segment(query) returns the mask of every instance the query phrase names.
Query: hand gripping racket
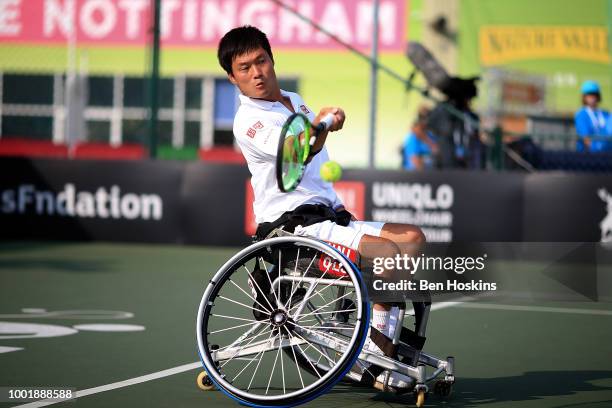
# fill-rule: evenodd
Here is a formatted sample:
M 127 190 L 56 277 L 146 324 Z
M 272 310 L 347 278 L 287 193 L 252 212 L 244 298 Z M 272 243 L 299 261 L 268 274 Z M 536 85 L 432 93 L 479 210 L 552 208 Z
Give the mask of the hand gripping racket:
M 296 113 L 290 116 L 283 125 L 279 141 L 276 160 L 276 172 L 278 187 L 283 192 L 290 192 L 295 190 L 299 184 L 304 174 L 309 156 L 311 152 L 311 148 L 314 144 L 318 135 L 330 127 L 333 123 L 334 115 L 330 113 L 325 116 L 318 125 L 314 126 L 304 114 Z

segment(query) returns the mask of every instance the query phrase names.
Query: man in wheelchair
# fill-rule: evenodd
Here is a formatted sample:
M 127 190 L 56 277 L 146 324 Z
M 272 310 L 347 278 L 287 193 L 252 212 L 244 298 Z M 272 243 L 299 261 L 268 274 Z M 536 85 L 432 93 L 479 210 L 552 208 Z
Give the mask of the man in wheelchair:
M 251 172 L 254 195 L 253 208 L 258 226 L 257 239 L 264 239 L 279 231 L 311 237 L 338 244 L 357 251 L 366 263 L 377 257 L 393 258 L 397 255 L 416 255 L 425 241 L 425 236 L 417 226 L 411 225 L 356 220 L 346 209 L 336 194 L 331 183 L 323 181 L 320 176 L 320 166 L 330 159 L 324 143 L 327 133 L 342 129 L 346 114 L 340 107 L 324 107 L 316 115 L 298 94 L 280 89 L 275 72 L 273 54 L 266 35 L 255 27 L 243 26 L 231 30 L 221 39 L 218 49 L 218 60 L 231 82 L 240 89 L 240 104 L 234 120 L 233 133 Z M 291 192 L 281 192 L 276 184 L 275 169 L 278 142 L 283 124 L 288 117 L 297 112 L 305 114 L 315 127 L 328 114 L 333 114 L 333 124 L 317 138 L 319 149 L 313 149 L 307 168 L 298 188 Z M 397 341 L 401 335 L 416 349 L 422 349 L 425 332 L 402 332 L 402 322 L 398 318 L 405 305 L 380 302 L 373 305 L 371 330 L 363 348 L 392 357 L 397 351 Z M 382 371 L 359 362 L 352 370 L 362 373 L 361 382 L 380 388 L 383 382 L 393 389 L 400 389 L 410 386 L 409 377 L 396 372 L 385 379 Z M 415 303 L 416 321 L 423 320 L 423 305 Z M 265 285 L 263 278 L 258 284 Z

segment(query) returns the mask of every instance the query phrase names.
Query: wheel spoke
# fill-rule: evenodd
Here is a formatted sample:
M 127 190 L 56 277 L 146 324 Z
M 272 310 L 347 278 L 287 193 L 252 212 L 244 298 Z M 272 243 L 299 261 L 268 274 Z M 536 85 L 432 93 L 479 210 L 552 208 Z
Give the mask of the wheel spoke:
M 254 298 L 242 288 L 230 279 L 228 279 L 228 281 L 241 291 L 248 297 L 251 299 L 261 307 L 265 310 L 269 312 L 267 308 Z
M 314 333 L 315 335 L 324 337 L 324 338 L 340 343 L 346 347 L 348 346 L 348 342 L 339 338 L 335 337 L 331 335 L 326 331 L 319 332 L 316 330 L 306 328 L 297 324 L 295 324 L 295 326 L 308 332 Z M 299 336 L 298 332 L 295 334 Z M 307 341 L 309 340 L 303 339 Z M 300 338 L 302 338 L 301 335 Z
M 220 368 L 224 367 L 227 364 L 235 358 L 242 350 L 253 342 L 255 338 L 259 337 L 261 335 L 265 334 L 265 332 L 263 332 L 253 337 L 248 343 L 244 344 L 228 359 L 220 365 Z
M 245 264 L 243 266 L 250 278 L 253 283 L 257 288 L 259 291 L 263 296 L 266 302 L 269 306 L 270 307 L 270 311 L 274 310 L 275 308 L 270 302 L 267 297 L 266 294 L 261 288 L 248 269 Z M 255 260 L 257 264 L 259 262 L 256 258 Z M 265 310 L 269 310 L 268 309 L 264 307 Z M 265 267 L 265 262 L 264 265 Z
M 292 345 L 291 349 L 294 359 L 296 368 L 300 381 L 302 388 L 306 388 L 305 387 L 301 373 L 300 367 L 297 358 L 295 351 L 295 349 Z M 286 327 L 282 326 L 287 332 L 288 336 L 291 341 L 291 335 L 289 331 Z
M 256 366 L 250 381 L 247 387 L 247 391 L 251 389 L 250 388 L 255 377 L 257 371 L 261 363 L 263 357 L 265 353 L 265 350 L 264 353 L 261 353 L 257 366 Z M 273 332 L 271 331 L 270 330 L 270 334 L 267 340 L 269 341 L 272 336 Z
M 281 371 L 283 387 L 283 394 L 287 393 L 286 392 L 285 377 L 284 368 L 283 357 L 284 353 L 281 353 L 280 357 L 281 365 Z M 282 342 L 282 336 L 281 334 L 282 332 L 279 328 L 279 336 Z M 281 350 L 281 348 L 278 349 Z
M 291 281 L 291 287 L 290 294 L 288 298 L 286 303 L 283 305 L 286 310 L 287 306 L 287 305 L 291 304 L 292 297 L 294 293 L 294 288 L 295 282 L 293 278 Z M 302 248 L 298 248 L 298 249 L 295 262 L 295 266 L 293 276 L 296 277 L 297 275 L 297 268 L 299 259 L 300 249 Z
M 261 351 L 257 353 L 253 359 L 231 380 L 232 383 L 249 367 L 253 362 L 257 360 L 258 356 L 266 351 L 267 350 L 263 349 Z M 271 337 L 271 332 L 270 335 L 268 339 Z
M 330 314 L 346 312 L 351 312 L 359 310 L 357 309 L 345 309 L 328 311 L 324 311 L 320 312 L 318 311 L 320 308 L 310 313 L 301 315 L 302 317 L 306 317 L 304 316 L 315 314 L 315 313 L 319 315 L 322 314 Z M 300 319 L 300 321 L 302 321 L 303 322 L 304 321 Z M 321 308 L 324 307 L 323 305 Z
M 298 326 L 301 328 L 320 329 L 325 329 L 344 330 L 354 330 L 354 328 L 346 327 L 326 326 Z
M 274 372 L 278 358 L 282 348 L 280 346 L 282 343 L 282 337 L 280 334 L 280 329 L 278 335 L 279 339 L 279 347 L 277 353 L 277 354 L 274 360 L 273 367 L 272 367 L 268 383 L 266 389 L 265 393 L 267 396 L 269 389 L 270 385 Z
M 313 297 L 319 292 L 320 292 L 326 289 L 330 286 L 343 279 L 344 278 L 340 277 L 331 282 L 321 289 L 317 291 L 316 291 L 307 298 L 302 301 L 302 302 L 310 300 Z M 320 280 L 320 278 L 313 284 L 316 286 Z M 335 301 L 341 299 L 339 298 L 334 300 Z M 291 308 L 292 311 L 295 307 L 295 306 Z M 351 293 L 355 293 L 353 292 L 348 292 Z M 332 302 L 329 303 L 333 303 L 333 301 Z M 296 316 L 291 316 L 294 317 Z
M 322 378 L 321 374 L 319 372 L 308 357 L 305 357 L 308 362 L 315 372 L 319 378 Z M 306 356 L 306 354 L 299 344 L 296 344 L 297 346 L 300 350 L 302 354 L 302 355 Z M 293 336 L 290 332 L 289 334 L 288 332 L 290 339 L 293 339 Z M 306 342 L 310 344 L 306 350 L 312 346 L 313 345 L 308 342 Z
M 324 321 L 323 317 L 318 314 L 313 314 L 315 315 L 312 315 L 317 322 L 317 324 L 324 324 L 325 320 Z M 315 310 L 315 306 L 309 301 L 306 306 L 311 312 Z
M 263 331 L 258 334 L 254 335 L 251 337 L 247 336 L 242 339 L 241 338 L 244 334 L 235 339 L 232 343 L 229 344 L 218 349 L 217 351 L 222 351 L 226 349 L 237 345 L 244 342 L 249 338 L 253 339 L 261 336 L 265 334 Z M 266 327 L 265 326 L 261 326 L 256 329 L 259 330 Z M 249 343 L 247 345 L 251 343 L 249 341 Z
M 322 293 L 316 292 L 317 293 L 313 293 L 313 297 L 315 295 L 322 299 L 324 303 L 329 301 L 324 297 Z
M 218 330 L 215 330 L 208 333 L 209 334 L 215 334 L 221 332 L 247 326 L 253 325 L 253 323 L 247 323 L 222 329 Z
M 224 296 L 219 295 L 218 297 L 221 299 L 227 300 L 228 301 L 242 306 L 252 311 L 256 311 L 262 313 L 266 315 L 270 315 L 270 313 L 266 311 L 261 310 L 234 300 L 226 297 Z
M 336 299 L 323 305 L 316 309 L 312 312 L 304 314 L 302 314 L 299 318 L 311 315 L 316 313 L 320 310 L 326 307 L 331 304 L 336 302 L 356 292 L 352 291 L 351 291 Z M 336 312 L 338 311 L 332 311 L 332 313 Z M 320 313 L 324 313 L 326 312 L 322 312 Z
M 312 346 L 314 347 L 312 348 L 328 360 L 329 362 L 334 363 L 333 365 L 332 363 L 332 368 L 336 363 L 325 354 L 319 350 L 316 346 Z M 308 343 L 310 343 L 309 341 L 296 332 L 294 332 L 295 335 L 301 339 Z
M 220 317 L 228 319 L 244 321 L 255 323 L 259 323 L 261 321 L 250 319 L 248 319 L 231 316 L 224 315 L 214 314 L 211 313 L 210 317 Z
M 278 282 L 278 292 L 277 290 L 278 298 L 280 299 L 282 298 L 281 293 L 281 281 L 280 277 L 282 272 L 281 266 L 282 262 L 282 257 L 280 249 L 278 251 L 278 274 L 277 278 Z M 280 301 L 277 304 L 279 308 L 283 305 Z
M 300 286 L 298 285 L 291 293 L 288 302 L 284 305 L 286 310 L 291 303 L 291 300 L 295 292 Z M 316 254 L 311 260 L 305 272 L 302 276 L 302 278 L 305 278 L 310 268 L 316 257 Z M 295 270 L 297 273 L 297 259 L 296 262 L 296 266 Z M 299 254 L 299 247 L 298 249 L 298 256 Z
M 270 276 L 268 269 L 264 260 L 263 261 L 263 257 L 260 257 L 261 261 L 264 265 L 264 267 L 266 271 L 266 276 L 270 284 L 270 288 L 271 288 L 273 294 L 276 301 L 277 307 L 281 304 L 278 296 L 274 289 Z M 276 309 L 273 306 L 272 310 Z M 280 276 L 280 272 L 279 270 L 279 274 Z

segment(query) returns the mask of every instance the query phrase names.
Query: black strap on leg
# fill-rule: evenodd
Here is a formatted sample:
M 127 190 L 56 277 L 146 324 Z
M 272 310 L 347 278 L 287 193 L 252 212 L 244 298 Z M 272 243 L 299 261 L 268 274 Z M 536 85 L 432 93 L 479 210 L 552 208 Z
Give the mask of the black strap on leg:
M 395 358 L 397 355 L 397 345 L 394 345 L 392 341 L 381 332 L 373 327 L 372 326 L 370 333 L 370 339 L 383 351 L 384 355 L 390 357 Z
M 427 338 L 420 336 L 413 331 L 405 327 L 402 327 L 400 337 L 400 341 L 420 351 L 421 351 Z
M 384 355 L 393 358 L 397 358 L 397 345 L 394 345 L 391 340 L 378 330 L 371 326 L 370 333 L 370 338 L 382 351 Z M 368 386 L 373 386 L 377 378 L 385 369 L 372 363 L 363 373 L 360 382 L 361 385 Z

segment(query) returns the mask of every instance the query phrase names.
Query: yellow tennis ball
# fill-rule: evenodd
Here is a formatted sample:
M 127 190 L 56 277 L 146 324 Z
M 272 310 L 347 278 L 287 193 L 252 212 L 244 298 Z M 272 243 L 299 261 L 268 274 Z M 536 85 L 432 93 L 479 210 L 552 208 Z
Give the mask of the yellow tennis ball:
M 321 166 L 320 171 L 320 175 L 322 180 L 329 182 L 336 182 L 341 178 L 342 174 L 342 168 L 337 162 L 333 161 L 327 161 Z

